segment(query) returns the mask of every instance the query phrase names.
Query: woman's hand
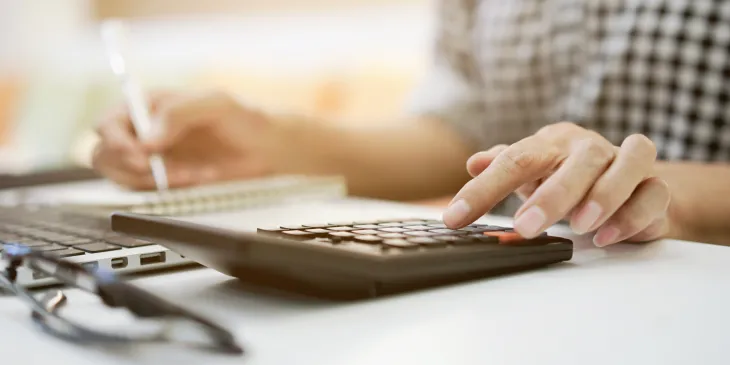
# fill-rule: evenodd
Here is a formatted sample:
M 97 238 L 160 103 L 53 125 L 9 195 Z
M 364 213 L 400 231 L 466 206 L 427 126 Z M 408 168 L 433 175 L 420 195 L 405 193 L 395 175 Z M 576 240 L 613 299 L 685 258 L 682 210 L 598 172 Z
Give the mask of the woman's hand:
M 594 242 L 597 246 L 604 246 L 621 241 L 647 241 L 659 238 L 666 234 L 669 228 L 668 212 L 670 197 L 668 185 L 654 174 L 656 151 L 654 144 L 644 135 L 634 135 L 627 137 L 619 148 L 598 134 L 571 123 L 564 122 L 544 127 L 534 135 L 509 146 L 500 145 L 474 155 L 467 161 L 467 168 L 473 179 L 462 188 L 444 214 L 444 222 L 451 228 L 462 227 L 476 220 L 513 192 L 517 193 L 525 203 L 515 214 L 514 230 L 524 237 L 534 237 L 562 219 L 569 219 L 572 229 L 579 234 L 595 231 Z
M 159 94 L 152 98 L 150 108 L 154 119 L 160 123 L 157 135 L 154 139 L 142 142 L 136 137 L 128 114 L 125 107 L 111 114 L 98 128 L 100 140 L 93 157 L 94 167 L 103 175 L 115 182 L 135 189 L 143 190 L 155 188 L 148 161 L 149 154 L 158 153 L 163 154 L 170 187 L 180 187 L 232 179 L 264 175 L 270 172 L 277 153 L 274 149 L 285 144 L 276 141 L 273 125 L 268 117 L 245 106 L 228 94 L 215 92 L 193 94 L 175 93 Z

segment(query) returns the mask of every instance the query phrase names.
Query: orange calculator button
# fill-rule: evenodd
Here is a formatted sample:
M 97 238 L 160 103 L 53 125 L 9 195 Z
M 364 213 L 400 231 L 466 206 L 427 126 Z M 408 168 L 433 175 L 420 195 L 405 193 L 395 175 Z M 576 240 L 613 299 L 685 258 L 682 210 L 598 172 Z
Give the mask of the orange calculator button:
M 483 232 L 484 236 L 489 236 L 498 237 L 500 242 L 501 243 L 514 242 L 519 241 L 523 241 L 526 239 L 516 232 L 494 231 Z

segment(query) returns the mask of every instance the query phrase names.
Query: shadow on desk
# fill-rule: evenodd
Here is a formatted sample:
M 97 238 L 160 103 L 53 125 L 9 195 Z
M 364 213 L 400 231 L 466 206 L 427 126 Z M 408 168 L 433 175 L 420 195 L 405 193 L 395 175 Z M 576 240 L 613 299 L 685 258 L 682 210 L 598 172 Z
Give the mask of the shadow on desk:
M 347 293 L 326 293 L 302 283 L 276 282 L 270 278 L 266 280 L 245 280 L 235 278 L 209 286 L 199 294 L 206 296 L 225 298 L 240 298 L 256 307 L 258 312 L 262 310 L 270 314 L 275 314 L 279 311 L 288 312 L 292 309 L 309 309 L 313 310 L 375 302 L 400 298 L 406 298 L 411 295 L 433 293 L 487 281 L 504 280 L 539 270 L 544 271 L 567 270 L 576 265 L 570 262 L 562 262 L 557 264 L 515 268 L 484 273 L 480 273 L 480 277 L 456 278 L 437 283 L 430 282 L 419 286 L 390 288 L 380 293 L 370 293 L 370 296 L 364 296 L 359 292 L 352 296 Z

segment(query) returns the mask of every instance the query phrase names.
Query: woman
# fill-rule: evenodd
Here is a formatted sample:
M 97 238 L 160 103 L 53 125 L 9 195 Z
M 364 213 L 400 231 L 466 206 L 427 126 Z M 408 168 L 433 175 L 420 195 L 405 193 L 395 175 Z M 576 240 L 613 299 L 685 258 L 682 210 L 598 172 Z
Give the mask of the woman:
M 439 5 L 439 29 L 432 73 L 421 90 L 410 120 L 383 127 L 356 130 L 260 112 L 222 93 L 157 95 L 150 104 L 164 127 L 156 140 L 143 144 L 134 139 L 128 116 L 122 111 L 112 116 L 99 127 L 101 139 L 94 158 L 96 168 L 114 181 L 141 189 L 154 187 L 146 159 L 147 153 L 164 153 L 171 185 L 180 186 L 275 173 L 344 173 L 354 194 L 404 200 L 458 192 L 442 217 L 449 227 L 463 227 L 487 212 L 515 214 L 514 230 L 531 238 L 560 220 L 568 220 L 575 233 L 594 233 L 595 245 L 604 246 L 622 241 L 645 241 L 668 237 L 710 242 L 725 242 L 730 235 L 726 222 L 730 212 L 730 48 L 730 2 L 702 0 L 671 1 L 559 0 L 465 1 L 448 0 Z M 518 206 L 511 199 L 511 193 L 523 200 Z

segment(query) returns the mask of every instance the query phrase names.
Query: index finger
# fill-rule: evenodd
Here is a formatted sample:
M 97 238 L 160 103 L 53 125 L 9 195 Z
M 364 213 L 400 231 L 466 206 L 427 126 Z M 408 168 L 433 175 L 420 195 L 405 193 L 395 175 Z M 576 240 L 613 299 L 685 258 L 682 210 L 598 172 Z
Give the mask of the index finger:
M 456 195 L 444 213 L 443 218 L 444 224 L 453 229 L 464 227 L 488 212 L 496 205 L 510 194 L 526 183 L 535 181 L 554 170 L 566 156 L 552 144 L 537 136 L 531 136 L 512 145 L 500 153 L 484 171 L 466 184 Z

